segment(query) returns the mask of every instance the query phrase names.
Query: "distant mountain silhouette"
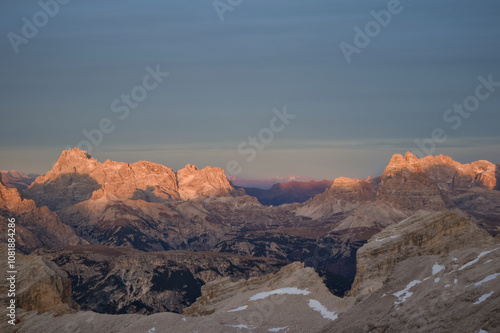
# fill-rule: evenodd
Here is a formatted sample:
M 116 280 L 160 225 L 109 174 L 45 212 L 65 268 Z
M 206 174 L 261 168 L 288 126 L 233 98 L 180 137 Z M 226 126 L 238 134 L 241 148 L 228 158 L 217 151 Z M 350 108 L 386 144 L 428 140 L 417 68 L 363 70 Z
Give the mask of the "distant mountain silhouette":
M 269 189 L 264 189 L 248 187 L 243 187 L 248 195 L 256 197 L 261 204 L 277 206 L 289 203 L 302 203 L 323 192 L 332 186 L 333 181 L 325 180 L 317 181 L 303 182 L 293 181 L 286 183 L 279 183 L 275 184 Z
M 5 186 L 9 188 L 16 188 L 25 189 L 31 185 L 31 183 L 40 175 L 34 174 L 29 174 L 27 175 L 21 172 L 14 170 L 7 171 L 2 169 L 0 172 L 0 179 Z

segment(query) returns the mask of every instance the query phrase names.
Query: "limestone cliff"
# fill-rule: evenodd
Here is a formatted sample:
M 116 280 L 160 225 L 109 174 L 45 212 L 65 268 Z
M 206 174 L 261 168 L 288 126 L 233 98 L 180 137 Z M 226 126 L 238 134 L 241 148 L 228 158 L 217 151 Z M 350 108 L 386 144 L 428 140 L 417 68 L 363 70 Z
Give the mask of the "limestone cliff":
M 418 214 L 386 228 L 381 232 L 372 237 L 369 242 L 359 249 L 357 253 L 357 274 L 350 293 L 351 296 L 370 294 L 381 288 L 384 282 L 397 264 L 411 257 L 431 255 L 442 255 L 458 249 L 477 247 L 492 241 L 492 237 L 485 231 L 477 227 L 468 218 L 449 212 Z
M 28 311 L 37 311 L 38 313 L 51 312 L 57 315 L 74 312 L 78 310 L 78 306 L 73 300 L 71 296 L 72 292 L 71 282 L 67 274 L 52 262 L 40 256 L 34 255 L 24 255 L 18 252 L 16 255 L 16 308 Z M 7 246 L 3 245 L 0 248 L 0 264 L 2 268 L 7 267 Z M 2 297 L 6 297 L 8 288 L 6 278 L 2 278 L 1 287 L 1 293 Z

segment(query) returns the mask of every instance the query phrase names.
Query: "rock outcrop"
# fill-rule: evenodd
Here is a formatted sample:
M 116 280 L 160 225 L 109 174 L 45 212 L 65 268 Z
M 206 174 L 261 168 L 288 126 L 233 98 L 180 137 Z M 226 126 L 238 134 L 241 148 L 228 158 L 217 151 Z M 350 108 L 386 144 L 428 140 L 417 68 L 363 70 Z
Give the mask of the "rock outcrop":
M 350 309 L 339 315 L 339 319 L 328 325 L 322 332 L 497 332 L 500 327 L 500 283 L 500 245 L 498 238 L 494 238 L 463 217 L 448 213 L 436 213 L 424 216 L 413 217 L 396 225 L 391 226 L 371 239 L 358 253 L 360 268 L 353 291 L 357 303 Z
M 370 294 L 380 289 L 397 264 L 411 257 L 431 255 L 443 255 L 459 249 L 479 247 L 491 241 L 492 237 L 485 231 L 479 228 L 467 218 L 450 212 L 418 214 L 386 228 L 381 232 L 372 237 L 357 253 L 357 274 L 349 295 L 353 296 Z
M 440 211 L 450 208 L 451 204 L 448 199 L 435 182 L 431 179 L 424 166 L 416 156 L 408 152 L 404 157 L 398 154 L 394 155 L 385 170 L 382 176 L 381 186 L 377 194 L 377 199 L 390 203 L 403 211 L 412 212 L 419 210 Z
M 177 176 L 179 187 L 179 193 L 182 200 L 192 200 L 209 197 L 218 196 L 226 196 L 232 193 L 237 193 L 236 189 L 234 188 L 226 178 L 225 171 L 219 168 L 213 168 L 209 166 L 201 170 L 199 170 L 196 166 L 188 165 L 186 167 L 178 171 Z
M 16 255 L 16 296 L 16 308 L 28 311 L 36 311 L 39 313 L 52 312 L 56 315 L 60 315 L 74 312 L 78 310 L 78 306 L 71 297 L 72 293 L 71 282 L 66 273 L 62 270 L 54 263 L 40 256 L 32 255 L 24 255 L 18 252 Z M 0 261 L 1 267 L 7 267 L 7 246 L 3 244 L 0 248 Z M 4 298 L 7 294 L 8 287 L 6 278 L 2 278 L 0 293 Z
M 497 175 L 498 166 L 488 161 L 482 160 L 473 162 L 469 164 L 462 164 L 455 161 L 450 157 L 442 155 L 436 156 L 427 156 L 421 159 L 416 162 L 425 169 L 430 177 L 442 188 L 449 190 L 467 189 L 473 187 L 478 187 L 488 189 L 495 189 L 498 185 L 499 178 Z

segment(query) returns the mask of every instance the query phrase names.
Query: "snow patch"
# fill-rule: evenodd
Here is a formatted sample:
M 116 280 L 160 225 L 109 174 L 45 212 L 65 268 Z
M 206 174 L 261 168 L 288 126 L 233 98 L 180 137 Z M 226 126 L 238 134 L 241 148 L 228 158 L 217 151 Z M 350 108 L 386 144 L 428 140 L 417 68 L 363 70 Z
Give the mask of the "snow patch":
M 447 284 L 443 287 L 445 288 L 449 288 L 450 286 L 450 284 Z
M 243 305 L 245 306 L 241 306 L 235 309 L 229 310 L 226 312 L 236 312 L 246 310 L 248 307 L 248 305 Z
M 240 324 L 238 325 L 226 325 L 228 326 L 241 329 L 247 329 L 252 330 L 257 328 L 251 325 L 247 326 L 249 325 Z
M 380 298 L 386 297 L 387 296 L 385 292 Z
M 155 331 L 155 327 L 151 328 L 150 331 L 149 329 L 147 333 L 154 333 Z
M 488 333 L 488 332 L 482 329 L 480 329 L 480 330 L 475 333 Z
M 480 258 L 499 249 L 500 248 L 496 248 L 494 249 L 489 251 L 485 251 L 480 253 L 477 258 L 471 261 L 470 261 L 458 269 L 461 270 L 462 270 L 478 262 Z
M 402 224 L 408 221 L 411 217 L 411 216 L 399 222 L 398 224 Z
M 454 284 L 457 284 L 458 282 L 458 280 L 456 279 L 454 279 Z
M 399 237 L 399 235 L 394 235 L 396 236 L 392 236 L 381 239 L 375 239 L 376 242 L 381 242 L 386 240 L 387 239 L 393 239 Z
M 182 318 L 182 321 L 186 322 L 188 320 L 185 318 L 186 317 Z
M 333 311 L 334 312 L 327 311 L 329 310 L 318 301 L 313 299 L 310 299 L 308 303 L 309 307 L 318 312 L 323 316 L 323 318 L 332 320 L 332 321 L 336 320 L 339 316 Z
M 263 299 L 264 299 L 272 295 L 282 295 L 286 294 L 293 295 L 307 295 L 311 293 L 306 289 L 307 290 L 303 290 L 296 288 L 292 287 L 288 287 L 286 288 L 282 288 L 267 292 L 262 292 L 255 295 L 248 300 L 253 301 Z
M 433 267 L 432 270 L 432 275 L 435 275 L 441 271 L 445 269 L 445 266 L 440 265 L 436 262 Z
M 289 327 L 285 326 L 287 327 L 274 328 L 268 329 L 268 332 L 279 332 L 279 331 L 287 329 Z
M 495 292 L 491 291 L 490 293 L 482 295 L 478 300 L 479 301 L 477 301 L 472 304 L 476 305 L 481 303 L 491 296 Z
M 485 264 L 488 263 L 492 262 L 494 260 L 490 259 L 486 261 Z
M 397 307 L 398 306 L 403 303 L 410 297 L 414 294 L 408 290 L 410 290 L 410 289 L 416 285 L 420 284 L 423 281 L 417 280 L 412 280 L 406 287 L 406 288 L 393 294 L 395 296 L 399 299 L 394 302 L 394 303 Z
M 434 283 L 438 283 L 440 280 L 440 278 L 435 278 L 434 281 Z
M 476 283 L 474 283 L 474 286 L 479 286 L 484 283 L 495 279 L 499 276 L 500 276 L 500 273 L 496 273 L 491 275 L 490 275 L 486 277 L 482 280 Z

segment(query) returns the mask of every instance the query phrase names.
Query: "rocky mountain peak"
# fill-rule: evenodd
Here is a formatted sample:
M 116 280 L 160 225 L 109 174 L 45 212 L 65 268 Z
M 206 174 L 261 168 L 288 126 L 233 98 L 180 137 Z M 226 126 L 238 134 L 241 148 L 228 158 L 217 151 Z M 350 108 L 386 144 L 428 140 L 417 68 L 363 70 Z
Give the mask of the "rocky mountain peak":
M 431 179 L 438 184 L 441 189 L 453 190 L 461 188 L 469 188 L 475 186 L 490 189 L 494 189 L 497 185 L 497 180 L 498 166 L 488 161 L 482 160 L 473 162 L 469 164 L 462 164 L 452 159 L 451 157 L 442 155 L 434 156 L 430 155 L 420 159 L 408 151 L 404 157 L 400 154 L 396 154 L 392 157 L 383 174 L 381 183 L 385 183 L 388 179 L 396 177 L 406 180 L 413 175 L 420 174 Z
M 341 199 L 350 202 L 355 202 L 368 201 L 373 200 L 375 195 L 375 191 L 373 185 L 365 180 L 356 179 L 352 178 L 340 177 L 335 179 L 329 191 L 331 196 L 335 197 L 337 199 Z
M 216 167 L 215 168 L 208 166 L 201 170 L 200 170 L 195 166 L 189 164 L 185 167 L 177 172 L 177 178 L 179 189 L 179 194 L 183 200 L 190 200 L 204 197 L 222 195 L 227 195 L 235 191 L 235 189 L 227 179 L 225 172 L 223 169 Z
M 405 162 L 408 164 L 413 164 L 417 162 L 418 162 L 419 158 L 416 156 L 412 153 L 408 151 L 408 152 L 405 153 L 404 158 Z
M 58 160 L 54 165 L 51 171 L 48 172 L 46 176 L 49 177 L 53 174 L 70 173 L 85 173 L 90 171 L 96 167 L 99 163 L 96 159 L 92 158 L 85 150 L 81 150 L 75 147 L 75 148 L 68 150 L 63 151 Z
M 404 157 L 400 154 L 395 154 L 391 159 L 384 172 L 382 176 L 382 184 L 386 181 L 391 178 L 398 177 L 405 179 L 409 177 L 411 174 L 418 173 L 424 173 L 425 171 L 421 164 L 419 159 L 413 154 L 411 152 L 407 152 Z
M 189 165 L 175 173 L 170 168 L 156 163 L 141 161 L 132 164 L 107 160 L 103 163 L 98 162 L 85 151 L 76 148 L 69 150 L 63 151 L 59 159 L 50 171 L 44 176 L 38 177 L 25 192 L 40 205 L 46 205 L 53 210 L 58 210 L 90 199 L 107 198 L 142 200 L 149 202 L 162 202 L 203 198 L 211 196 L 228 195 L 235 190 L 226 177 L 224 170 L 210 167 L 200 170 L 195 165 Z
M 359 185 L 362 181 L 358 179 L 352 178 L 340 177 L 335 179 L 331 187 L 332 191 L 334 189 L 352 189 L 358 187 Z
M 184 168 L 178 171 L 178 173 L 185 174 L 193 174 L 200 170 L 196 166 L 189 164 L 187 164 Z
M 399 154 L 394 155 L 384 171 L 381 181 L 382 185 L 377 194 L 378 198 L 404 211 L 415 211 L 420 209 L 431 210 L 444 210 L 450 205 L 446 196 L 441 190 L 436 179 L 429 176 L 428 169 L 425 164 L 409 151 L 404 157 Z

